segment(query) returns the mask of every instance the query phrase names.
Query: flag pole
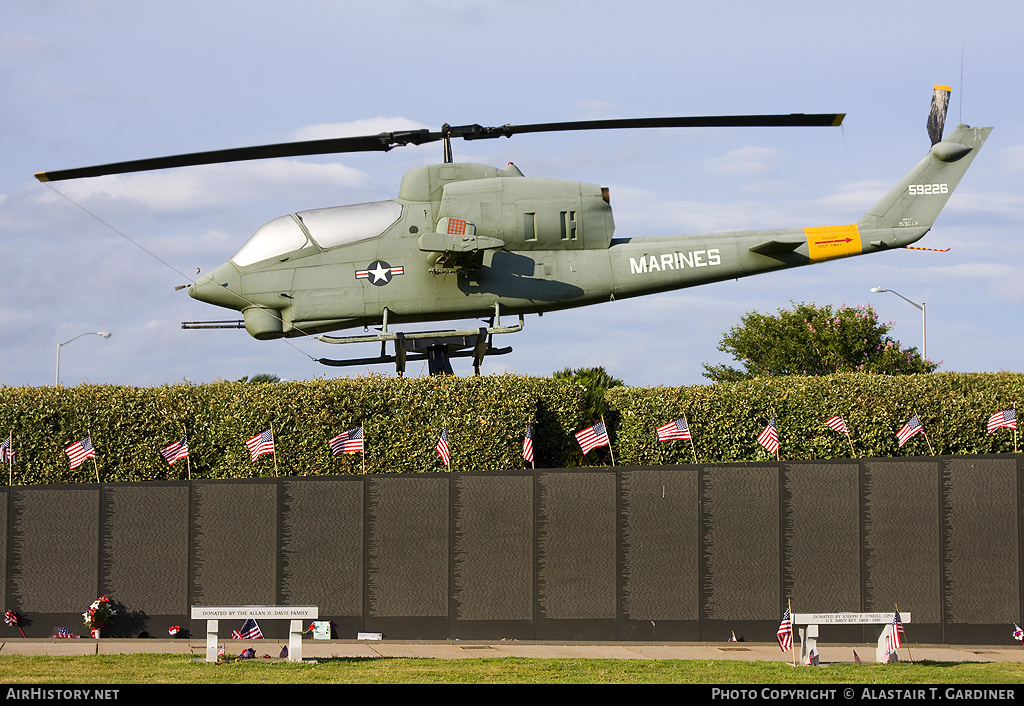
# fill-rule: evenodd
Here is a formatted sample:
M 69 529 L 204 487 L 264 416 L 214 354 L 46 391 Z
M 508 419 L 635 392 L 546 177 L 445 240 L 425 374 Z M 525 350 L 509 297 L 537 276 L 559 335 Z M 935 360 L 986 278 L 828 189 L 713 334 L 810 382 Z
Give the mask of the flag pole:
M 921 427 L 922 434 L 925 438 L 929 449 L 929 455 L 934 456 L 934 453 L 930 444 L 930 440 L 929 440 L 922 424 Z M 917 414 L 915 410 L 915 417 Z M 920 422 L 919 416 L 918 421 Z
M 365 475 L 366 439 L 367 437 L 365 424 L 363 420 L 360 420 L 360 427 L 362 430 L 362 440 L 361 467 L 361 471 L 363 475 Z
M 13 428 L 9 435 L 10 443 L 10 447 L 8 450 L 9 472 L 9 488 L 13 483 L 13 450 L 14 446 L 13 437 Z
M 616 464 L 609 434 L 609 441 L 608 445 L 609 451 L 611 458 L 613 468 Z M 604 426 L 606 435 L 608 434 L 608 428 L 602 413 L 601 418 L 602 425 Z
M 690 437 L 691 449 L 693 456 L 695 466 L 697 463 L 697 459 L 695 451 L 695 446 L 692 437 L 692 431 L 690 431 Z M 683 414 L 683 420 L 689 430 L 688 420 Z
M 95 447 L 93 444 L 93 458 L 92 458 L 94 465 L 94 469 L 96 477 L 96 482 L 100 484 L 100 480 L 98 472 L 98 465 L 96 460 L 95 451 Z M 87 431 L 90 443 L 92 443 L 91 436 L 91 430 Z
M 791 633 L 795 631 L 795 617 L 791 605 L 791 599 L 787 599 L 787 605 L 790 618 L 790 627 Z M 797 667 L 797 657 L 795 647 L 795 640 L 791 642 L 791 647 L 793 662 L 793 666 Z M 803 638 L 801 638 L 801 647 L 803 643 Z
M 913 662 L 912 654 L 908 645 L 908 657 L 911 663 Z M 898 615 L 898 606 L 894 601 L 894 607 Z M 900 619 L 900 624 L 902 627 L 903 621 L 902 623 L 902 616 Z M 893 629 L 897 629 L 894 624 Z M 904 635 L 906 634 L 904 630 Z
M 188 480 L 191 480 L 190 454 L 186 456 L 187 466 L 187 476 Z M 187 444 L 187 430 L 183 424 L 183 438 L 185 438 Z
M 274 452 L 273 454 L 274 458 L 275 472 L 275 476 L 278 476 L 278 465 L 277 461 L 276 440 L 272 422 L 271 422 L 270 426 L 272 437 L 272 441 L 274 444 Z

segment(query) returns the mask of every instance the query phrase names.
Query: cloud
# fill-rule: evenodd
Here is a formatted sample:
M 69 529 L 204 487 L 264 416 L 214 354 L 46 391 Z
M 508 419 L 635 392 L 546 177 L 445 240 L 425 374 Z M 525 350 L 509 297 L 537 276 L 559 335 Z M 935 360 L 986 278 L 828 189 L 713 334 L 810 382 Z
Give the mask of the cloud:
M 709 174 L 720 176 L 756 176 L 766 174 L 772 171 L 786 160 L 785 155 L 779 150 L 772 148 L 752 146 L 747 146 L 729 152 L 717 158 L 703 160 L 704 171 Z
M 306 141 L 344 137 L 350 137 L 374 135 L 384 132 L 389 132 L 424 129 L 438 131 L 440 126 L 428 126 L 403 117 L 393 117 L 377 116 L 377 117 L 345 122 L 331 123 L 323 123 L 302 127 L 290 133 L 288 137 L 288 141 Z

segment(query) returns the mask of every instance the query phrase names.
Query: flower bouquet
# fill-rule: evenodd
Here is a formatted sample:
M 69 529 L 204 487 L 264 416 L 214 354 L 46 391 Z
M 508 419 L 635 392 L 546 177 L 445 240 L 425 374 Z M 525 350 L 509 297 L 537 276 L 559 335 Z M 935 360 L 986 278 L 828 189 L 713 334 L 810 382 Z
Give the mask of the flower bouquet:
M 9 626 L 18 628 L 24 638 L 26 636 L 23 629 L 19 626 L 19 617 L 15 611 L 6 611 L 5 616 L 5 623 Z
M 91 633 L 94 638 L 99 638 L 101 629 L 111 624 L 116 616 L 117 612 L 110 600 L 107 596 L 102 596 L 92 603 L 85 613 L 83 613 L 84 623 L 90 629 Z

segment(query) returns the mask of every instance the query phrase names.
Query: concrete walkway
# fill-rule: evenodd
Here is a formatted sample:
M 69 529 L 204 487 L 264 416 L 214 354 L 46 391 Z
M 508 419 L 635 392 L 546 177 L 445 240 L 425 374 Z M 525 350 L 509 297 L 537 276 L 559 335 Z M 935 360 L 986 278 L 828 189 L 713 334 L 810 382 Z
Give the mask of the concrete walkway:
M 433 658 L 441 659 L 517 657 L 579 659 L 583 658 L 632 659 L 735 660 L 792 662 L 792 653 L 782 653 L 776 643 L 629 643 L 500 641 L 449 641 L 445 642 L 325 640 L 303 640 L 303 657 L 307 659 L 352 658 Z M 151 653 L 189 654 L 198 658 L 205 657 L 205 641 L 164 639 L 15 639 L 0 641 L 0 655 L 73 655 Z M 992 646 L 906 645 L 898 651 L 900 660 L 906 661 L 975 662 L 1024 662 L 1024 646 L 1012 644 Z M 818 642 L 821 663 L 854 663 L 854 651 L 864 663 L 874 662 L 875 645 L 824 645 Z M 238 655 L 247 647 L 253 647 L 257 655 L 268 654 L 276 658 L 288 640 L 222 640 L 228 655 Z

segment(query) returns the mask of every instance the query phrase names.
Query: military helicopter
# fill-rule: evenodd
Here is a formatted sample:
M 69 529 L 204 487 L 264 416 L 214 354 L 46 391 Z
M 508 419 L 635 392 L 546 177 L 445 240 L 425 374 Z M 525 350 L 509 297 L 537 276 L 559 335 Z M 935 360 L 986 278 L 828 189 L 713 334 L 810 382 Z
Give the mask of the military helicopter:
M 452 161 L 453 138 L 472 140 L 554 131 L 688 127 L 839 126 L 845 114 L 804 114 L 623 119 L 488 127 L 444 125 L 439 132 L 418 130 L 211 151 L 36 174 L 41 182 L 226 162 L 307 155 L 391 150 L 395 147 L 443 142 L 444 163 L 414 168 L 403 176 L 396 199 L 304 211 L 281 216 L 264 225 L 225 263 L 185 287 L 196 300 L 241 312 L 242 321 L 184 322 L 183 328 L 242 328 L 259 340 L 315 335 L 331 344 L 381 342 L 379 357 L 317 360 L 334 366 L 394 363 L 400 376 L 409 360 L 428 359 L 430 374 L 451 374 L 450 357 L 472 357 L 476 374 L 485 356 L 509 353 L 511 348 L 494 348 L 493 336 L 522 330 L 525 316 L 677 289 L 841 258 L 910 246 L 926 234 L 992 129 L 961 126 L 942 139 L 950 88 L 935 85 L 927 126 L 932 145 L 924 159 L 855 224 L 659 237 L 616 238 L 608 190 L 593 184 L 525 176 L 513 163 L 502 168 Z M 486 327 L 408 333 L 391 330 L 396 324 L 482 318 Z M 337 337 L 318 334 L 358 327 L 378 327 L 378 333 Z M 502 326 L 501 315 L 519 315 L 517 324 Z M 388 341 L 394 345 L 393 356 L 385 353 Z

